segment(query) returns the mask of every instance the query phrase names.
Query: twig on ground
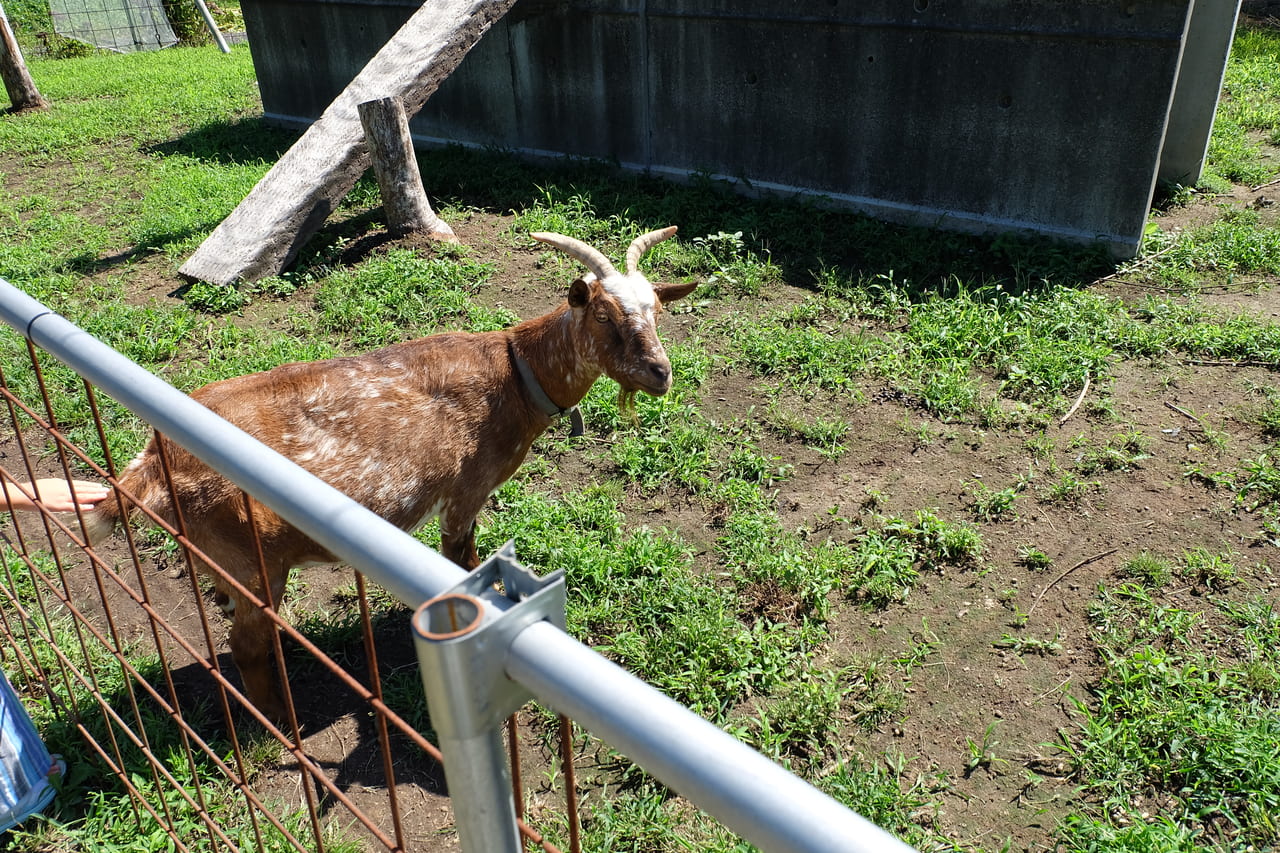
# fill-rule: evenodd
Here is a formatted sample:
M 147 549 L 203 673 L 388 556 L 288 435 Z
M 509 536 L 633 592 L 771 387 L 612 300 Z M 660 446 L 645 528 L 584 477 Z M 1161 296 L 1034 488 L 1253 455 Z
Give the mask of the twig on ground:
M 1127 274 L 1148 264 L 1177 247 L 1178 244 L 1175 242 L 1156 252 L 1138 259 L 1113 273 L 1094 280 L 1092 284 L 1098 284 L 1112 280 L 1123 274 Z
M 1280 177 L 1271 181 L 1255 186 L 1250 187 L 1250 191 L 1256 191 L 1276 185 L 1280 185 Z
M 1207 438 L 1209 429 L 1201 418 L 1190 411 L 1182 408 L 1172 403 L 1165 401 L 1165 406 L 1188 419 L 1195 425 L 1187 428 L 1189 433 L 1197 434 L 1203 438 Z
M 1203 429 L 1203 423 L 1201 419 L 1189 411 L 1165 400 L 1165 406 L 1191 420 Z
M 1265 283 L 1265 279 L 1244 279 L 1222 284 L 1201 284 L 1189 289 L 1184 285 L 1160 285 L 1113 277 L 1120 275 L 1121 270 L 1105 279 L 1111 283 L 1118 284 L 1140 289 L 1166 293 L 1184 293 L 1189 290 L 1196 293 L 1204 293 L 1212 291 L 1228 293 L 1248 292 Z M 1098 282 L 1105 281 L 1099 278 Z
M 1071 680 L 1072 676 L 1067 676 L 1055 686 L 1037 696 L 1035 701 L 1038 701 L 1046 697 L 1050 694 L 1058 691 Z
M 1057 426 L 1062 427 L 1068 419 L 1077 411 L 1083 402 L 1090 387 L 1091 381 L 1090 375 L 1086 374 L 1082 388 L 1079 395 L 1073 404 L 1059 421 Z
M 1233 361 L 1221 360 L 1193 359 L 1182 359 L 1183 363 L 1193 365 L 1218 366 L 1245 367 L 1265 367 L 1275 369 L 1280 368 L 1280 363 L 1254 360 Z
M 1206 428 L 1204 425 L 1204 420 L 1198 415 L 1184 409 L 1180 406 L 1176 406 L 1172 403 L 1166 400 L 1165 405 L 1193 423 L 1196 424 L 1196 428 L 1203 433 Z
M 1116 552 L 1119 548 L 1113 548 L 1087 558 L 1074 565 L 1063 572 L 1052 581 L 1037 595 L 1035 600 L 1032 605 L 1028 608 L 1026 615 L 1029 617 L 1034 611 L 1045 594 L 1058 583 L 1071 573 L 1089 564 L 1106 557 Z

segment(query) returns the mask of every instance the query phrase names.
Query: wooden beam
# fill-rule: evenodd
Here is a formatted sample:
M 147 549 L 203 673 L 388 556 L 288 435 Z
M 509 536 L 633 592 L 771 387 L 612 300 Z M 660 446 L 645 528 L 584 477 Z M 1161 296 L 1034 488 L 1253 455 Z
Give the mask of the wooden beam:
M 399 101 L 390 97 L 358 104 L 358 111 L 379 186 L 389 233 L 398 236 L 413 232 L 423 232 L 435 239 L 447 242 L 459 242 L 451 227 L 436 215 L 427 198 L 412 143 L 406 114 Z
M 359 103 L 387 97 L 397 97 L 408 116 L 415 115 L 491 25 L 512 7 L 516 0 L 432 0 L 417 10 L 326 110 L 180 268 L 184 277 L 226 285 L 280 274 L 343 199 L 371 163 L 358 112 Z

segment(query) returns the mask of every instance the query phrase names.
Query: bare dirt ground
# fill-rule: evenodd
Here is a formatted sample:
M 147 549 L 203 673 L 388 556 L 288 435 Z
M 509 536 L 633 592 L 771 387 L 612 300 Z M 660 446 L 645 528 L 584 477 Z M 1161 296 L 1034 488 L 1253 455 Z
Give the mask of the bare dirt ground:
M 834 666 L 860 660 L 905 658 L 924 642 L 934 648 L 908 676 L 900 712 L 871 732 L 848 726 L 837 752 L 902 763 L 932 789 L 939 808 L 920 817 L 964 849 L 1052 849 L 1054 826 L 1077 805 L 1076 783 L 1053 744 L 1076 728 L 1073 700 L 1085 700 L 1100 669 L 1086 614 L 1100 584 L 1115 583 L 1123 561 L 1144 550 L 1174 557 L 1194 547 L 1237 552 L 1241 590 L 1277 596 L 1276 548 L 1257 541 L 1258 519 L 1186 475 L 1187 464 L 1205 460 L 1205 424 L 1229 436 L 1227 448 L 1214 462 L 1227 469 L 1269 447 L 1253 417 L 1260 400 L 1250 389 L 1278 384 L 1273 366 L 1204 363 L 1174 357 L 1113 364 L 1114 379 L 1088 393 L 1076 415 L 1049 430 L 1055 462 L 1068 468 L 1079 446 L 1099 446 L 1124 429 L 1150 438 L 1149 456 L 1131 470 L 1097 473 L 1077 503 L 1064 506 L 1039 498 L 1034 485 L 1018 497 L 1015 515 L 980 525 L 985 550 L 979 567 L 925 576 L 905 603 L 874 611 L 837 596 L 826 656 Z M 759 451 L 793 466 L 776 493 L 784 524 L 817 537 L 852 537 L 854 525 L 831 525 L 831 507 L 855 521 L 873 512 L 908 516 L 929 507 L 945 518 L 971 518 L 973 482 L 999 490 L 1043 466 L 1026 447 L 1039 431 L 993 431 L 932 420 L 912 404 L 867 381 L 864 402 L 850 402 L 835 414 L 851 424 L 849 451 L 837 461 L 764 432 Z M 337 702 L 323 672 L 297 692 L 307 749 L 356 803 L 376 814 L 385 809 L 386 796 L 372 732 L 357 704 Z M 508 250 L 510 217 L 478 212 L 453 225 L 463 242 L 499 270 L 479 299 L 529 317 L 551 308 L 561 297 L 533 285 L 537 252 Z M 417 759 L 397 768 L 409 842 L 434 850 L 454 849 L 439 770 Z M 636 493 L 631 498 L 628 522 L 672 530 L 700 548 L 709 569 L 716 522 L 702 507 L 680 495 L 656 496 Z M 707 415 L 727 422 L 746 419 L 765 404 L 754 377 L 736 370 L 715 371 L 699 394 Z M 173 564 L 150 562 L 151 595 L 185 634 L 201 635 L 187 578 L 173 576 Z M 1202 295 L 1207 306 L 1280 319 L 1280 294 L 1273 280 Z M 141 258 L 125 274 L 136 300 L 175 301 L 181 282 L 161 259 Z M 555 457 L 561 489 L 570 492 L 612 475 L 606 456 L 586 452 Z M 1194 202 L 1162 219 L 1164 229 L 1205 221 L 1220 203 L 1264 207 L 1280 190 L 1272 188 Z M 261 300 L 227 321 L 249 325 L 277 323 L 311 300 L 305 289 L 286 301 Z M 324 607 L 334 590 L 351 582 L 347 570 L 308 569 L 300 598 L 304 607 Z M 803 298 L 804 290 L 779 285 L 752 299 L 723 304 L 712 310 L 761 312 Z M 286 761 L 257 780 L 267 795 L 299 805 L 298 777 Z M 526 754 L 535 802 L 546 800 L 542 774 L 547 760 L 535 725 Z M 413 663 L 407 635 L 383 631 L 382 670 Z M 998 647 L 1019 612 L 1027 618 L 1015 633 L 1058 645 L 1044 654 Z M 969 769 L 970 747 L 991 728 L 996 763 Z M 1173 603 L 1197 610 L 1208 589 L 1187 582 L 1167 593 Z M 663 332 L 669 339 L 685 339 L 699 319 L 679 315 L 664 318 Z M 1018 561 L 1019 548 L 1034 546 L 1053 560 L 1050 569 L 1035 571 Z M 1149 290 L 1116 279 L 1096 285 L 1127 298 L 1142 298 Z M 209 690 L 202 674 L 180 670 L 183 692 Z M 368 237 L 360 252 L 407 244 Z M 587 752 L 580 773 L 591 777 L 595 753 Z M 1 448 L 6 466 L 14 458 L 12 442 Z M 83 594 L 95 595 L 87 575 L 80 575 Z M 125 620 L 127 630 L 142 632 L 143 622 Z M 362 668 L 357 642 L 352 669 Z

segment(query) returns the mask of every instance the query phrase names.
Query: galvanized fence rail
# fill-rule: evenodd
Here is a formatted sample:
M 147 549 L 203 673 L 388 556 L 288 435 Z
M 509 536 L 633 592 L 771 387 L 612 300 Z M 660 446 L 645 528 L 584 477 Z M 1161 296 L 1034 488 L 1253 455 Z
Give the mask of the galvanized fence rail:
M 378 780 L 357 787 L 386 795 L 375 806 L 353 800 L 351 785 L 334 780 L 334 760 L 308 751 L 310 736 L 293 711 L 283 730 L 255 711 L 219 664 L 219 650 L 192 563 L 192 546 L 179 529 L 169 529 L 185 555 L 189 619 L 178 619 L 172 600 L 151 594 L 158 574 L 144 570 L 133 535 L 123 537 L 127 560 L 86 547 L 77 516 L 13 516 L 6 543 L 33 579 L 36 595 L 22 595 L 8 559 L 0 583 L 0 628 L 13 652 L 3 666 L 20 670 L 29 689 L 41 689 L 132 794 L 133 808 L 169 827 L 176 849 L 190 849 L 169 812 L 183 806 L 195 813 L 211 849 L 326 849 L 336 809 L 380 850 L 427 849 L 406 834 L 396 776 L 408 752 L 442 763 L 461 847 L 467 853 L 557 849 L 526 821 L 514 712 L 531 698 L 559 713 L 567 812 L 556 821 L 573 850 L 579 842 L 573 779 L 573 720 L 736 833 L 767 851 L 909 851 L 908 846 L 578 642 L 563 631 L 563 574 L 534 578 L 506 548 L 470 575 L 0 279 L 0 319 L 28 340 L 29 364 L 0 366 L 0 384 L 14 436 L 0 435 L 0 475 L 8 485 L 33 480 L 52 463 L 63 478 L 86 468 L 113 482 L 107 436 L 97 430 L 106 468 L 59 429 L 52 397 L 39 367 L 37 347 L 72 368 L 83 379 L 85 402 L 97 417 L 97 393 L 105 394 L 184 447 L 355 569 L 365 661 L 357 677 L 268 607 L 269 614 L 298 655 L 318 660 L 327 685 L 336 684 L 372 717 Z M 364 580 L 365 576 L 413 610 L 412 635 L 438 748 L 385 699 Z M 278 781 L 264 793 L 246 758 L 260 729 L 272 733 L 300 781 L 293 786 L 299 820 L 280 817 Z M 233 817 L 250 828 L 229 831 L 229 817 L 178 781 L 174 763 L 217 766 L 241 803 Z M 185 665 L 216 686 L 214 708 L 197 708 L 203 724 L 190 722 L 193 676 L 174 677 Z M 24 400 L 11 389 L 6 373 L 33 371 L 41 400 Z M 130 648 L 144 634 L 159 663 L 155 671 L 139 672 Z M 60 611 L 73 614 L 75 645 L 55 643 L 50 626 Z M 175 728 L 177 744 L 151 744 L 156 719 Z M 208 717 L 221 718 L 226 742 L 210 743 Z M 291 708 L 303 681 L 282 677 Z M 131 770 L 125 756 L 145 755 L 145 776 Z M 290 667 L 284 647 L 276 642 L 275 660 L 283 675 Z M 90 652 L 90 645 L 108 651 L 107 663 Z

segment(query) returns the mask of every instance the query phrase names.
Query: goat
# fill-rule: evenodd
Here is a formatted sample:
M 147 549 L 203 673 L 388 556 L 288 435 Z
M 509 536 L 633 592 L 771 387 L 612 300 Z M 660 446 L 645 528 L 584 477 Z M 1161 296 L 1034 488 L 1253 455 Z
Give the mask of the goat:
M 520 467 L 534 440 L 558 418 L 577 405 L 603 373 L 619 384 L 622 405 L 631 405 L 638 390 L 657 397 L 669 391 L 673 372 L 654 325 L 661 306 L 691 293 L 696 284 L 650 284 L 637 266 L 642 254 L 677 231 L 672 226 L 636 237 L 626 253 L 626 274 L 619 273 L 602 253 L 575 238 L 545 232 L 530 235 L 582 262 L 591 272 L 571 282 L 565 302 L 549 313 L 502 331 L 438 333 L 356 356 L 281 365 L 268 371 L 210 383 L 190 396 L 403 530 L 440 518 L 442 555 L 470 571 L 481 563 L 475 547 L 476 516 L 488 499 Z M 159 433 L 119 476 L 120 485 L 159 516 L 173 522 L 176 501 L 193 544 L 257 598 L 279 607 L 292 566 L 335 561 L 333 555 Z M 229 643 L 248 698 L 266 715 L 279 720 L 282 707 L 270 663 L 272 621 L 205 566 L 196 569 L 213 576 L 216 597 L 232 615 Z M 90 542 L 109 534 L 122 519 L 119 502 L 108 500 L 86 516 Z M 263 591 L 251 522 L 256 528 L 269 589 Z M 170 495 L 160 453 L 169 466 L 174 493 Z

